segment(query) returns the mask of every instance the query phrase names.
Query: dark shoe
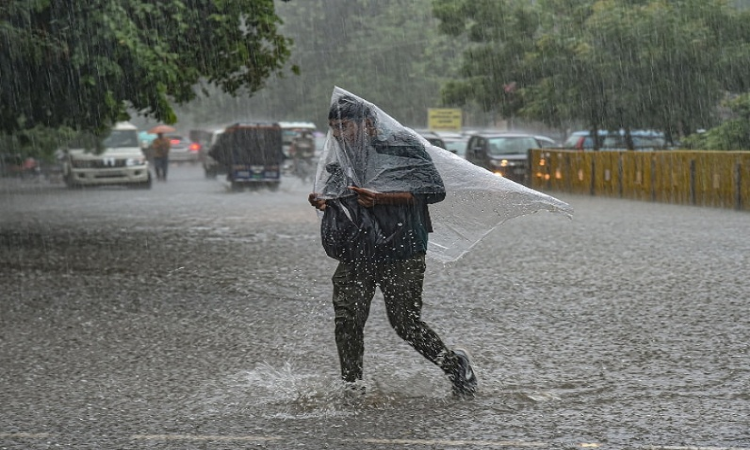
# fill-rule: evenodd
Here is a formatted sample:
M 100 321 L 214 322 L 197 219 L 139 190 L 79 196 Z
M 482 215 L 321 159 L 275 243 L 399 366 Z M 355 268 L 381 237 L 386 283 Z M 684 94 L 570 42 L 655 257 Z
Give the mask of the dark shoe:
M 466 350 L 458 348 L 453 351 L 457 359 L 457 364 L 454 372 L 448 376 L 453 384 L 453 395 L 459 397 L 472 397 L 476 394 L 477 386 L 477 379 L 471 365 L 470 355 Z

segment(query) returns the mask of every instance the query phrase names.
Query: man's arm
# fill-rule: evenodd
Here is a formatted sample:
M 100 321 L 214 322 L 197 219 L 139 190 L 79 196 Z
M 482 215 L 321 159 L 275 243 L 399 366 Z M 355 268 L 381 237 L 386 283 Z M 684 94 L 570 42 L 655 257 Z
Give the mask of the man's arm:
M 382 193 L 375 191 L 361 188 L 353 186 L 349 186 L 349 189 L 357 193 L 358 199 L 358 203 L 362 206 L 369 208 L 377 204 L 388 205 L 414 204 L 416 200 L 414 196 L 409 192 L 394 192 Z
M 391 193 L 379 193 L 375 195 L 375 203 L 378 204 L 390 205 L 409 204 L 414 204 L 416 200 L 412 193 L 408 192 L 393 192 Z

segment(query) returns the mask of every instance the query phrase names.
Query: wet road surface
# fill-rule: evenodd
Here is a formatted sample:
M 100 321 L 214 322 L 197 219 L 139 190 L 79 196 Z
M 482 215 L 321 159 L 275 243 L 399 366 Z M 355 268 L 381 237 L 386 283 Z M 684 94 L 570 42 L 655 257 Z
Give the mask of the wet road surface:
M 305 200 L 309 187 L 287 178 L 278 192 L 229 192 L 221 181 L 206 180 L 198 167 L 172 167 L 168 183 L 156 183 L 150 191 L 110 188 L 72 190 L 42 182 L 0 181 L 0 449 L 90 448 L 95 449 L 204 449 L 602 448 L 750 448 L 750 280 L 750 215 L 733 211 L 562 195 L 576 210 L 573 220 L 545 213 L 514 219 L 493 232 L 464 258 L 449 266 L 430 260 L 426 276 L 424 319 L 450 344 L 471 350 L 481 389 L 475 400 L 453 400 L 447 379 L 396 336 L 388 325 L 380 294 L 376 296 L 366 330 L 365 398 L 351 399 L 340 390 L 333 332 L 330 277 L 336 264 L 320 248 L 317 215 Z

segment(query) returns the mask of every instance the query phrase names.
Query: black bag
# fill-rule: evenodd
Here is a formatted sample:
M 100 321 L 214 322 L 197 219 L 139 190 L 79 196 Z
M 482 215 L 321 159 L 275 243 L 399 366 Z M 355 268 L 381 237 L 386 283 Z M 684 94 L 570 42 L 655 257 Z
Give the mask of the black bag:
M 329 200 L 321 222 L 321 234 L 323 247 L 328 256 L 341 261 L 351 262 L 358 260 L 375 258 L 381 251 L 387 240 L 383 235 L 377 221 L 370 210 L 359 206 L 355 196 Z

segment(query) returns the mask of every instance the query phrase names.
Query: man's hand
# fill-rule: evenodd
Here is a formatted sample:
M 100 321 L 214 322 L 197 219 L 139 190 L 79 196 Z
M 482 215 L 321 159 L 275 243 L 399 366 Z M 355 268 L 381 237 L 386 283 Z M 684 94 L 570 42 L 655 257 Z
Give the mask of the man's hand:
M 348 188 L 358 194 L 358 203 L 362 206 L 370 208 L 377 204 L 389 205 L 412 204 L 415 200 L 413 196 L 410 192 L 402 192 L 382 193 L 375 191 L 354 186 L 349 186 Z
M 324 211 L 327 205 L 326 204 L 326 200 L 322 198 L 320 198 L 318 193 L 310 193 L 308 197 L 308 200 L 311 205 L 312 206 L 321 211 Z
M 375 191 L 354 186 L 349 186 L 348 188 L 358 194 L 358 202 L 361 206 L 369 208 L 374 206 L 376 204 L 376 200 L 379 193 Z

